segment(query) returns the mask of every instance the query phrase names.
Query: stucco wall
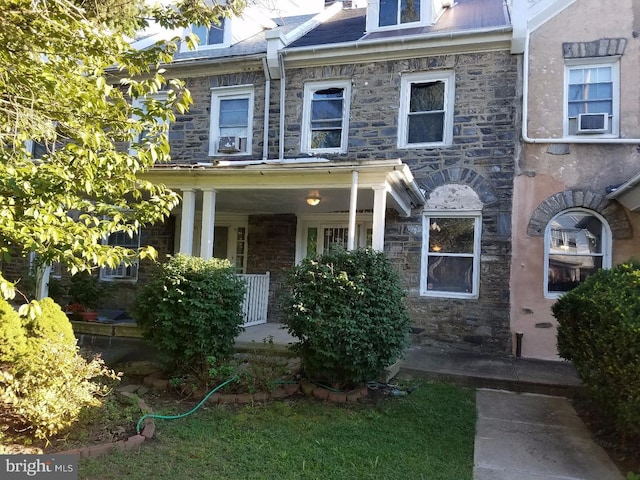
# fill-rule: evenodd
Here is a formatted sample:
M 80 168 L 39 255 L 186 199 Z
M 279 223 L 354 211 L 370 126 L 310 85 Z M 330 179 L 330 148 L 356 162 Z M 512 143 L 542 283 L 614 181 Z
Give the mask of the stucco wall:
M 528 143 L 523 148 L 514 184 L 513 251 L 511 294 L 511 321 L 512 339 L 516 331 L 523 333 L 522 356 L 558 360 L 556 344 L 557 323 L 551 313 L 552 299 L 544 299 L 544 236 L 527 234 L 528 226 L 538 207 L 546 208 L 548 200 L 560 192 L 583 192 L 604 199 L 607 187 L 621 184 L 640 170 L 640 153 L 636 145 L 551 145 L 547 143 L 534 144 Z M 639 4 L 630 0 L 617 1 L 615 6 L 596 0 L 580 0 L 531 34 L 529 74 L 528 135 L 534 138 L 563 137 L 564 65 L 562 45 L 566 42 L 592 42 L 600 39 L 621 38 L 626 40 L 624 55 L 620 57 L 621 119 L 621 138 L 640 138 L 640 89 L 637 82 L 640 54 L 640 41 L 636 28 Z M 628 212 L 616 202 L 604 202 L 587 206 L 599 213 L 614 213 L 612 260 L 614 264 L 640 253 L 640 244 L 633 234 L 640 225 L 640 214 Z

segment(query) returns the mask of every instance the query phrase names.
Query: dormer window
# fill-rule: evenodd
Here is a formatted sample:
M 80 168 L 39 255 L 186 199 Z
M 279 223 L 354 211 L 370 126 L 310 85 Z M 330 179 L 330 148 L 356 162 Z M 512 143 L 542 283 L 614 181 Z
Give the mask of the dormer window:
M 371 0 L 368 4 L 367 19 L 367 31 L 385 30 L 424 25 L 427 25 L 431 16 L 431 2 L 434 0 Z
M 208 27 L 204 26 L 194 25 L 190 26 L 190 32 L 198 37 L 198 50 L 208 48 L 225 47 L 231 44 L 231 40 L 230 23 L 225 18 L 221 18 L 219 25 L 212 25 Z
M 380 0 L 379 8 L 378 25 L 379 27 L 383 27 L 408 23 L 419 22 L 420 20 L 420 0 Z

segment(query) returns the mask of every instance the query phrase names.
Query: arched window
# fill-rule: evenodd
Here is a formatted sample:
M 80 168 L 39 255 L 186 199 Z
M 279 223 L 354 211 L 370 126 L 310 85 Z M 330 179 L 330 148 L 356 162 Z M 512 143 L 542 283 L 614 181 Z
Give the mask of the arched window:
M 572 289 L 598 270 L 611 267 L 611 231 L 605 219 L 593 211 L 582 209 L 570 209 L 562 212 L 551 219 L 547 225 L 545 232 L 545 260 L 544 293 L 546 298 L 555 298 Z

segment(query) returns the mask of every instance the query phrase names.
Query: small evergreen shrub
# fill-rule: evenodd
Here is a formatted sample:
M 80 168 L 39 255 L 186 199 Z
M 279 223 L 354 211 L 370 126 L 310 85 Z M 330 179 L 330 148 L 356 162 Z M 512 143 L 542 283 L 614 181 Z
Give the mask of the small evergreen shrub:
M 398 359 L 407 344 L 410 322 L 404 303 L 405 292 L 397 274 L 384 254 L 368 249 L 361 249 L 353 251 L 334 250 L 314 258 L 307 258 L 291 270 L 288 279 L 289 293 L 284 296 L 285 321 L 289 332 L 299 340 L 292 348 L 300 355 L 306 374 L 311 377 L 340 387 L 374 379 L 388 366 Z
M 236 336 L 242 331 L 242 304 L 246 288 L 243 280 L 238 277 L 228 261 L 214 258 L 208 260 L 184 255 L 177 255 L 161 265 L 146 285 L 137 294 L 134 306 L 134 317 L 158 352 L 166 368 L 172 372 L 181 372 L 205 376 L 209 366 L 208 358 L 213 357 L 219 362 L 230 357 Z
M 17 429 L 31 431 L 36 438 L 44 439 L 63 431 L 74 423 L 84 407 L 100 405 L 99 394 L 104 396 L 105 390 L 104 384 L 94 381 L 100 377 L 117 379 L 115 373 L 105 367 L 103 361 L 97 358 L 88 362 L 79 354 L 72 328 L 64 312 L 50 299 L 43 299 L 40 303 L 42 313 L 33 319 L 19 317 L 11 306 L 0 298 L 0 330 L 3 335 L 0 345 L 0 414 Z M 10 337 L 4 337 L 5 332 L 9 333 Z
M 590 396 L 597 404 L 601 411 L 609 415 L 617 431 L 630 438 L 640 438 L 640 261 L 630 260 L 610 270 L 601 270 L 591 276 L 583 283 L 563 296 L 553 305 L 552 310 L 559 323 L 558 332 L 558 348 L 561 356 L 572 362 L 587 388 Z

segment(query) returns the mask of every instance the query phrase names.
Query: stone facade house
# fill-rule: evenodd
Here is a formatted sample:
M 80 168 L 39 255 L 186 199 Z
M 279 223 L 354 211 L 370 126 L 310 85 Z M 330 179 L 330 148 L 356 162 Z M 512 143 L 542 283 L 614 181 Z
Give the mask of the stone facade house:
M 520 352 L 523 356 L 557 360 L 556 336 L 557 324 L 550 308 L 558 297 L 598 269 L 610 267 L 640 253 L 637 231 L 640 226 L 638 175 L 640 168 L 640 92 L 637 79 L 640 68 L 640 5 L 636 0 L 622 0 L 614 6 L 595 0 L 553 1 L 540 0 L 526 2 L 525 8 L 514 17 L 514 43 L 520 43 L 523 51 L 522 110 L 522 151 L 516 164 L 513 198 L 513 251 L 511 271 L 511 329 L 520 339 Z
M 268 309 L 246 322 L 277 322 L 282 318 L 278 299 L 287 269 L 306 256 L 322 252 L 333 245 L 351 248 L 370 246 L 387 254 L 401 275 L 414 325 L 413 342 L 504 353 L 511 352 L 511 294 L 513 185 L 519 151 L 521 58 L 513 41 L 510 6 L 501 0 L 420 0 L 329 2 L 304 0 L 304 11 L 268 14 L 253 7 L 240 18 L 226 19 L 219 28 L 192 30 L 201 38 L 198 50 L 179 52 L 164 76 L 185 79 L 195 104 L 170 126 L 171 163 L 159 165 L 147 174 L 147 179 L 165 184 L 180 193 L 182 201 L 165 224 L 141 231 L 139 243 L 155 245 L 161 255 L 179 253 L 227 258 L 249 279 L 251 295 L 268 300 Z M 131 268 L 102 269 L 100 279 L 126 286 L 110 308 L 124 305 L 151 270 L 145 262 Z M 161 32 L 138 40 L 138 48 L 150 45 Z
M 196 103 L 188 114 L 179 116 L 170 131 L 173 164 L 157 166 L 147 177 L 179 191 L 183 200 L 163 232 L 143 233 L 143 242 L 155 244 L 155 234 L 173 238 L 173 251 L 203 256 L 227 257 L 248 276 L 269 273 L 268 321 L 279 321 L 278 292 L 283 288 L 284 270 L 306 256 L 339 244 L 347 248 L 369 246 L 387 253 L 402 276 L 414 322 L 415 342 L 444 342 L 503 353 L 510 350 L 509 299 L 512 193 L 518 137 L 518 57 L 511 53 L 510 13 L 501 0 L 461 0 L 453 4 L 439 0 L 416 0 L 412 2 L 360 2 L 321 4 L 316 15 L 264 19 L 258 33 L 233 43 L 236 24 L 228 21 L 210 45 L 177 56 L 167 73 L 185 79 Z

